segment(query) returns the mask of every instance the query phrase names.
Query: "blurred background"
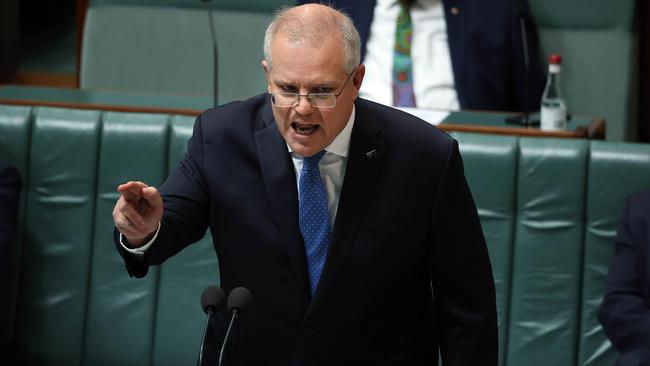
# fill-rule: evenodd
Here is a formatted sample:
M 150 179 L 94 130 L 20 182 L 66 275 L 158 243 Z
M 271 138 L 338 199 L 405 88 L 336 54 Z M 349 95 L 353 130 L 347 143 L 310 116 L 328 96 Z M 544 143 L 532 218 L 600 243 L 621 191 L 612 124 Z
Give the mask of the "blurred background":
M 213 17 L 218 47 L 218 102 L 222 103 L 264 92 L 264 79 L 259 67 L 263 31 L 276 8 L 294 3 L 288 0 L 263 0 L 202 2 L 197 0 L 63 0 L 55 2 L 40 0 L 0 0 L 0 84 L 134 93 L 145 101 L 147 94 L 175 96 L 179 107 L 207 108 L 214 91 L 214 65 L 208 20 L 203 10 L 207 5 L 215 10 Z M 650 115 L 648 59 L 650 10 L 646 1 L 627 0 L 618 2 L 603 0 L 530 0 L 529 5 L 540 36 L 542 65 L 546 65 L 548 54 L 559 53 L 563 55 L 562 86 L 571 114 L 605 118 L 607 122 L 607 140 L 650 142 L 650 130 L 645 122 Z
M 10 268 L 12 276 L 0 276 L 0 311 L 0 365 L 179 365 L 194 362 L 204 318 L 197 301 L 204 285 L 219 283 L 218 268 L 209 233 L 200 245 L 191 246 L 140 281 L 129 278 L 113 247 L 111 210 L 117 198 L 116 185 L 135 178 L 158 186 L 182 157 L 196 115 L 205 108 L 267 92 L 260 64 L 264 31 L 278 7 L 294 3 L 289 0 L 93 0 L 0 0 L 0 158 L 15 166 L 22 176 L 15 243 L 0 269 Z M 455 111 L 440 125 L 460 143 L 466 174 L 475 199 L 490 252 L 497 290 L 501 366 L 610 366 L 617 356 L 596 318 L 625 196 L 650 187 L 650 101 L 649 97 L 650 5 L 644 0 L 528 0 L 540 42 L 540 60 L 545 72 L 549 54 L 562 54 L 561 88 L 571 116 L 570 131 L 545 131 L 506 124 L 507 111 Z M 466 15 L 464 5 L 488 0 L 449 0 L 452 14 Z M 212 32 L 218 48 L 218 59 L 214 59 Z

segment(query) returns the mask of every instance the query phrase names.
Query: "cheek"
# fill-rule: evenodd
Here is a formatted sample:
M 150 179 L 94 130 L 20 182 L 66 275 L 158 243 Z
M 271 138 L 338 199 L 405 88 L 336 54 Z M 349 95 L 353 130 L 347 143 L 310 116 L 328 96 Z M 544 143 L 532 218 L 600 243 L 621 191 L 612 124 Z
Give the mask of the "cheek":
M 347 121 L 343 113 L 336 111 L 338 112 L 328 114 L 323 116 L 324 124 L 326 127 L 327 134 L 335 137 L 345 126 Z
M 285 130 L 288 127 L 289 123 L 287 122 L 288 114 L 288 110 L 284 110 L 274 109 L 273 112 L 274 117 L 276 121 L 276 125 L 277 123 L 281 130 Z

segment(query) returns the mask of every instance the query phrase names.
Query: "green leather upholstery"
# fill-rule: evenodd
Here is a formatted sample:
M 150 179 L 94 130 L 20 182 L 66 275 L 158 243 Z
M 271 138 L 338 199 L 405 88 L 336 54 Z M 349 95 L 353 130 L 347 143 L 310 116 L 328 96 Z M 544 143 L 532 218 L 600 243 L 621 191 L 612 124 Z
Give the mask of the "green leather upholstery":
M 16 262 L 21 265 L 12 282 L 19 283 L 17 294 L 11 294 L 6 306 L 15 310 L 3 315 L 0 332 L 13 339 L 13 346 L 24 363 L 44 365 L 120 365 L 135 364 L 174 365 L 195 363 L 204 317 L 198 302 L 203 287 L 219 283 L 218 265 L 209 237 L 189 247 L 141 279 L 129 278 L 113 246 L 111 210 L 117 197 L 116 185 L 132 178 L 158 185 L 183 156 L 186 139 L 191 135 L 193 118 L 185 116 L 0 106 L 0 158 L 14 162 L 26 178 Z M 610 366 L 616 355 L 597 322 L 594 314 L 600 302 L 620 209 L 626 195 L 650 186 L 650 145 L 579 140 L 532 138 L 456 133 L 465 165 L 466 174 L 478 207 L 493 266 L 497 292 L 501 365 L 575 365 Z
M 576 341 L 579 309 L 580 269 L 584 222 L 583 211 L 585 206 L 584 193 L 587 169 L 588 141 L 580 140 L 520 139 L 517 191 L 517 213 L 513 259 L 511 310 L 509 321 L 508 352 L 508 363 L 514 365 L 531 364 L 531 360 L 539 360 L 548 365 L 571 365 L 575 356 L 575 348 L 566 346 Z M 555 298 L 551 302 L 549 296 Z
M 570 113 L 603 116 L 607 121 L 607 141 L 634 141 L 637 136 L 637 117 L 638 37 L 636 27 L 635 10 L 637 6 L 637 0 L 610 1 L 606 0 L 528 0 L 537 24 L 545 63 L 550 53 L 560 53 L 564 58 L 561 77 L 561 84 Z
M 596 319 L 596 312 L 602 298 L 604 282 L 613 248 L 613 240 L 625 197 L 631 193 L 650 187 L 650 145 L 575 140 L 536 139 L 459 133 L 451 136 L 458 138 L 465 165 L 465 171 L 479 211 L 492 262 L 497 293 L 501 365 L 613 365 L 616 355 Z
M 16 310 L 16 340 L 30 364 L 80 364 L 85 332 L 84 326 L 86 303 L 88 298 L 94 225 L 93 223 L 98 143 L 100 135 L 100 113 L 96 111 L 75 111 L 59 109 L 38 109 L 32 127 L 29 145 L 29 171 L 26 186 L 25 232 L 22 253 L 22 266 L 19 295 Z
M 27 178 L 28 155 L 30 132 L 26 127 L 30 125 L 31 113 L 31 108 L 0 105 L 0 150 L 0 158 L 11 162 L 20 171 L 24 185 Z M 4 280 L 0 283 L 7 287 L 2 290 L 8 295 L 0 298 L 0 343 L 6 344 L 13 337 L 12 330 L 14 326 L 15 313 L 11 310 L 15 308 L 16 292 L 18 286 L 19 258 L 18 256 L 13 260 L 8 261 L 13 265 L 10 270 L 13 274 L 13 278 Z M 13 254 L 17 254 L 22 250 L 21 246 L 23 231 L 21 226 L 17 231 L 17 247 Z M 19 222 L 24 224 L 24 194 L 20 200 Z
M 186 96 L 209 97 L 213 95 L 214 62 L 208 17 L 205 11 L 198 9 L 109 5 L 89 7 L 86 17 L 80 68 L 80 86 L 84 89 L 89 89 Z M 260 63 L 263 58 L 263 34 L 273 14 L 247 11 L 215 10 L 213 15 L 216 37 L 219 51 L 218 90 L 218 103 L 241 99 L 266 91 L 266 82 Z
M 20 286 L 15 312 L 6 311 L 1 331 L 12 339 L 22 360 L 31 364 L 79 364 L 96 365 L 141 364 L 172 365 L 187 364 L 196 358 L 203 318 L 198 299 L 204 286 L 219 283 L 218 267 L 209 239 L 189 248 L 165 264 L 161 269 L 153 268 L 145 279 L 137 280 L 129 278 L 113 246 L 111 210 L 117 197 L 116 185 L 129 179 L 139 179 L 158 186 L 183 155 L 186 141 L 191 134 L 194 118 L 182 116 L 0 106 L 0 157 L 13 163 L 29 176 L 26 207 L 22 209 L 24 253 L 16 261 L 23 264 L 19 274 Z M 12 303 L 16 296 L 8 296 Z
M 507 339 L 507 321 L 509 310 L 511 265 L 512 261 L 512 250 L 514 239 L 513 231 L 515 214 L 515 193 L 517 174 L 518 148 L 518 141 L 516 137 L 505 136 L 470 134 L 457 133 L 452 136 L 458 139 L 467 178 L 471 186 L 481 220 L 492 264 L 496 291 L 499 328 L 499 340 Z M 499 342 L 499 358 L 503 366 L 506 346 L 506 342 Z M 496 191 L 494 187 L 501 187 Z M 492 173 L 485 174 L 486 170 Z

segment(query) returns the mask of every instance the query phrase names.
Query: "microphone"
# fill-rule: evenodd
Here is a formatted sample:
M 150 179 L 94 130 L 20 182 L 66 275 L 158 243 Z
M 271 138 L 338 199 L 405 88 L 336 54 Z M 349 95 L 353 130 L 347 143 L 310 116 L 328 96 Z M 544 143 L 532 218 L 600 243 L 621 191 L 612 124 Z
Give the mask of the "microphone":
M 249 290 L 243 287 L 237 287 L 231 291 L 227 299 L 227 305 L 228 309 L 231 314 L 231 319 L 225 336 L 220 353 L 218 365 L 221 366 L 224 352 L 229 336 L 235 320 L 248 305 L 252 301 L 252 296 Z
M 202 338 L 197 362 L 197 366 L 202 366 L 204 351 L 203 349 L 208 328 L 212 314 L 218 310 L 223 304 L 225 299 L 225 295 L 224 291 L 220 288 L 216 286 L 209 286 L 204 289 L 201 296 L 201 306 L 203 310 L 208 316 L 205 324 Z

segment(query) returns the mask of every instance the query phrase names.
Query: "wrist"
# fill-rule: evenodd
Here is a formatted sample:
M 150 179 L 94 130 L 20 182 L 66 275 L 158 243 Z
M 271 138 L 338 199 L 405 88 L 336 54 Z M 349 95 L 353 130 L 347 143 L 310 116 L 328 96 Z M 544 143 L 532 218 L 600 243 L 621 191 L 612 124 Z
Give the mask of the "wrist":
M 124 245 L 125 245 L 130 248 L 138 248 L 143 246 L 149 242 L 154 236 L 157 231 L 158 230 L 153 230 L 152 232 L 142 237 L 131 237 L 124 234 L 123 235 L 123 239 Z

